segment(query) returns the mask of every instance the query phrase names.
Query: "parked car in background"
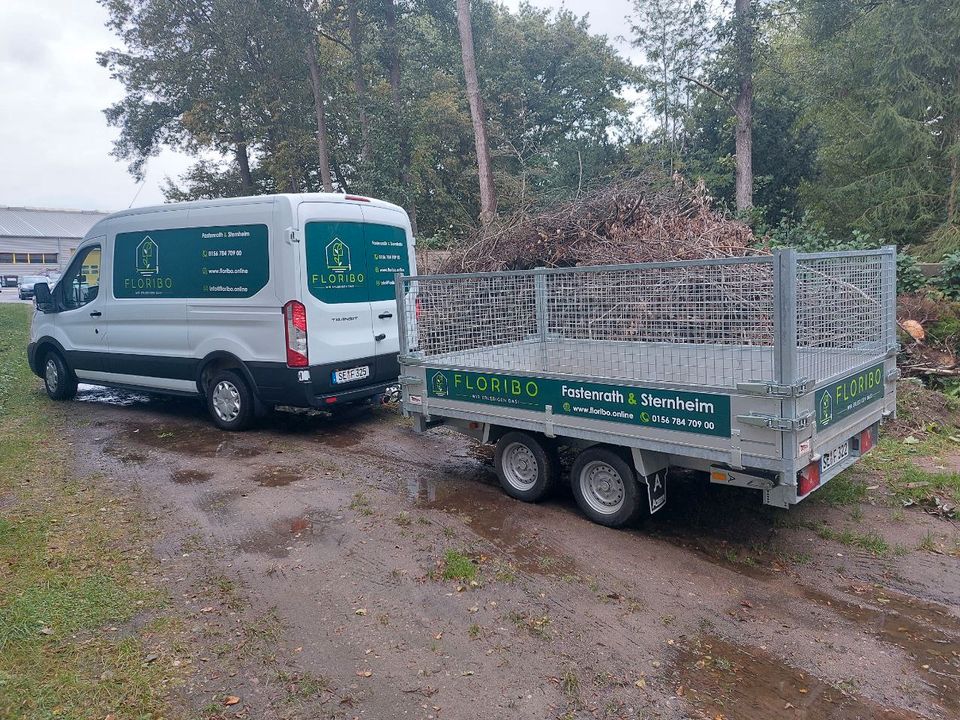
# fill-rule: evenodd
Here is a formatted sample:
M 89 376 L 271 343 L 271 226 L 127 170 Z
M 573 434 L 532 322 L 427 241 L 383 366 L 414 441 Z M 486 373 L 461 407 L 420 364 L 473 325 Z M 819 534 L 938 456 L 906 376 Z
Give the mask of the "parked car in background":
M 18 277 L 15 275 L 4 275 L 0 277 L 0 287 L 5 288 L 16 288 L 18 285 Z
M 36 283 L 43 282 L 50 283 L 50 278 L 38 275 L 26 275 L 21 277 L 18 286 L 18 295 L 21 300 L 33 299 L 34 295 L 34 287 Z

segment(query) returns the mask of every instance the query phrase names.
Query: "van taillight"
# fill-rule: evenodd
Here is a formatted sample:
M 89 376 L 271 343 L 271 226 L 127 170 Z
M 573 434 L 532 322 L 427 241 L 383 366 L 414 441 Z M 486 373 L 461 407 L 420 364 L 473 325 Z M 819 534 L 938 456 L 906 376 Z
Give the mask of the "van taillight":
M 309 365 L 308 355 L 306 310 L 304 305 L 298 301 L 292 300 L 283 307 L 286 344 L 287 366 L 292 367 L 305 367 Z

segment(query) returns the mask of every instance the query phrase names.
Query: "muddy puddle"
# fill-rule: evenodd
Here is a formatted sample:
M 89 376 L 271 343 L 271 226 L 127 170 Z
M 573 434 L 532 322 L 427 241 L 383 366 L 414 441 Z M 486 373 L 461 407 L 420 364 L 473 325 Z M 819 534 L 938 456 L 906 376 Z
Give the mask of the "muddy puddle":
M 113 457 L 124 464 L 136 464 L 146 462 L 147 456 L 143 453 L 132 450 L 120 444 L 111 443 L 104 446 L 103 451 L 107 454 Z
M 213 473 L 196 469 L 182 469 L 174 472 L 171 477 L 172 481 L 177 484 L 198 484 L 206 482 L 213 477 Z
M 856 624 L 863 632 L 873 635 L 879 640 L 902 649 L 914 665 L 916 677 L 922 681 L 938 704 L 960 717 L 960 621 L 942 608 L 879 588 L 870 586 L 854 586 L 844 590 L 868 605 L 837 598 L 815 589 L 807 587 L 803 588 L 803 594 L 821 606 L 826 606 L 842 617 Z
M 263 555 L 277 559 L 286 557 L 298 542 L 302 542 L 321 534 L 325 519 L 317 515 L 301 514 L 275 521 L 267 527 L 247 535 L 237 543 L 237 549 L 252 554 Z
M 456 480 L 408 479 L 404 488 L 408 496 L 420 507 L 438 510 L 459 516 L 470 529 L 509 555 L 512 564 L 525 573 L 560 576 L 577 574 L 577 568 L 572 558 L 560 554 L 537 537 L 536 524 L 516 507 L 528 508 L 517 501 L 504 495 L 498 486 L 491 486 L 497 481 L 491 471 L 479 469 L 471 476 L 458 476 Z
M 292 468 L 284 466 L 269 466 L 258 469 L 250 478 L 262 487 L 282 487 L 303 479 L 302 473 Z
M 697 638 L 681 651 L 671 669 L 671 676 L 676 684 L 673 689 L 700 712 L 699 717 L 720 718 L 732 720 L 771 720 L 778 718 L 797 720 L 921 720 L 919 716 L 908 711 L 884 708 L 872 701 L 857 694 L 852 686 L 832 685 L 810 674 L 785 664 L 761 648 L 741 646 L 714 636 L 704 635 Z
M 123 436 L 126 440 L 140 446 L 172 452 L 191 457 L 209 457 L 228 456 L 236 458 L 248 458 L 258 456 L 268 451 L 264 447 L 241 444 L 245 436 L 236 437 L 223 432 L 213 427 L 202 427 L 159 423 L 155 424 L 125 424 Z

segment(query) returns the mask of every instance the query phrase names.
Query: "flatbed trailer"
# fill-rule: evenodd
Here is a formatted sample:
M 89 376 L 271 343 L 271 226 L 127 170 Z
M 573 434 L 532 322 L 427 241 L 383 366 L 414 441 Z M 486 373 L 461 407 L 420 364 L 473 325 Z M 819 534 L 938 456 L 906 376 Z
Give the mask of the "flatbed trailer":
M 669 467 L 708 472 L 710 482 L 762 491 L 763 503 L 784 508 L 799 503 L 874 446 L 880 422 L 896 410 L 896 247 L 875 250 L 806 254 L 787 249 L 750 257 L 520 271 L 397 277 L 397 306 L 400 325 L 402 408 L 420 432 L 445 424 L 487 443 L 496 443 L 495 466 L 505 492 L 524 501 L 540 501 L 560 481 L 557 447 L 568 446 L 578 453 L 569 482 L 579 506 L 590 519 L 613 527 L 628 523 L 644 510 L 655 512 L 666 504 Z

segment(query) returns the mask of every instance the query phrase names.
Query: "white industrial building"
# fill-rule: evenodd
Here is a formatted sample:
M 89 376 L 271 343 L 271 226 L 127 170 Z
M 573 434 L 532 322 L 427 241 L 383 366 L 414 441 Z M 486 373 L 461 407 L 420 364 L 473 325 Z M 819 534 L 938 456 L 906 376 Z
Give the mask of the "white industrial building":
M 0 206 L 0 276 L 16 276 L 58 273 L 65 269 L 79 242 L 91 227 L 107 214 L 101 212 Z

